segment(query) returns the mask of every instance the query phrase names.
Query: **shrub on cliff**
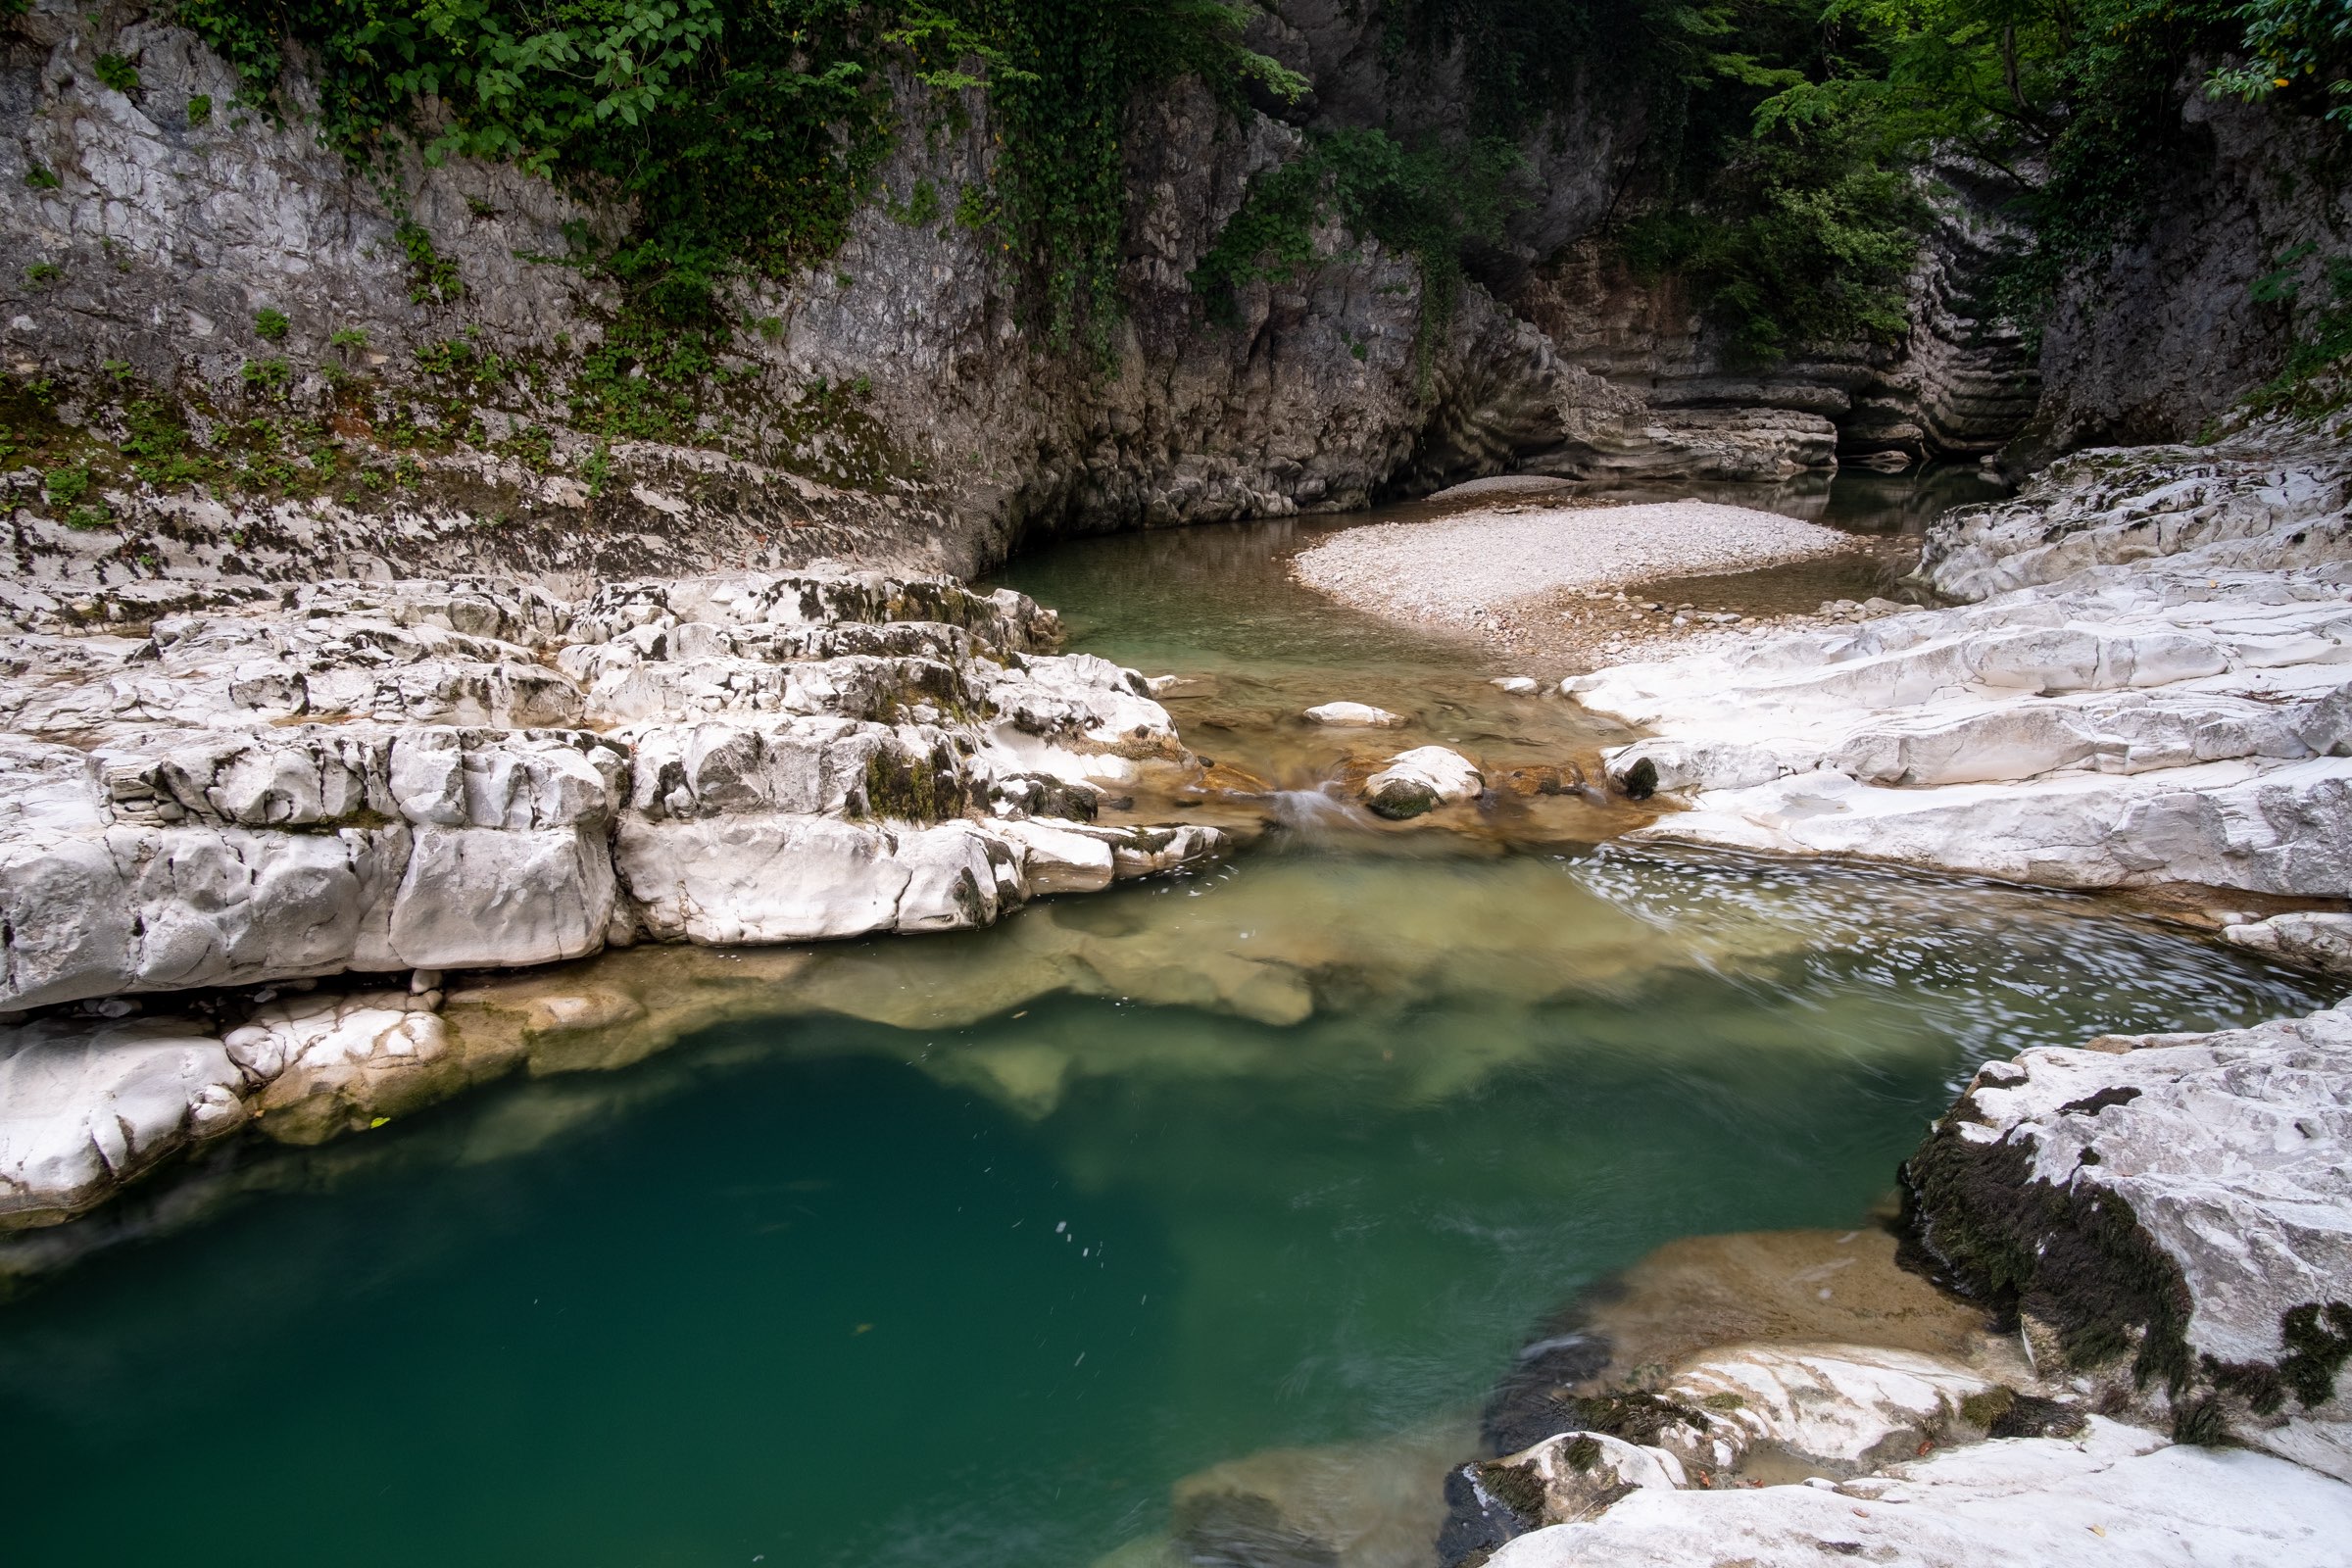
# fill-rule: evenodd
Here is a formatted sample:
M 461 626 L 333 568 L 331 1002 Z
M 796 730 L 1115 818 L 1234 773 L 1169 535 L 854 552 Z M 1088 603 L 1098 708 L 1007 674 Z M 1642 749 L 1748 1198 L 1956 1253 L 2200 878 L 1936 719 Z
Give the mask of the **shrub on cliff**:
M 783 275 L 839 247 L 888 143 L 893 108 L 887 65 L 900 65 L 936 91 L 987 93 L 1001 133 L 996 210 L 1003 254 L 1029 286 L 1036 317 L 1051 341 L 1069 342 L 1110 314 L 1123 199 L 1121 144 L 1126 104 L 1138 88 L 1190 72 L 1235 91 L 1248 78 L 1297 85 L 1239 41 L 1248 11 L 1238 0 L 179 0 L 176 17 L 238 69 L 246 99 L 283 114 L 287 52 L 299 45 L 318 78 L 320 132 L 329 145 L 387 178 L 401 151 L 509 161 L 603 204 L 631 206 L 637 222 L 625 240 L 596 261 L 622 282 L 636 304 L 670 325 L 710 325 L 715 283 L 737 268 Z

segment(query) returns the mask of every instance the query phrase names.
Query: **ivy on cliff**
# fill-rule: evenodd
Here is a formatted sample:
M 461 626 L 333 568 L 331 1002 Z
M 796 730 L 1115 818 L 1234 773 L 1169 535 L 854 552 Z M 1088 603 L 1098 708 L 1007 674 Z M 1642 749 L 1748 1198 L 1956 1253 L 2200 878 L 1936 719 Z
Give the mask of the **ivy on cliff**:
M 1758 133 L 1829 119 L 1865 119 L 1880 126 L 1892 152 L 1917 157 L 1933 147 L 1960 151 L 2010 182 L 2012 213 L 2024 221 L 2032 241 L 1994 275 L 1986 305 L 2032 328 L 2039 322 L 2062 276 L 2144 228 L 2162 192 L 2185 178 L 2207 156 L 2203 130 L 2183 117 L 2182 91 L 2271 101 L 2289 115 L 2323 116 L 2352 131 L 2352 8 L 2332 0 L 1833 0 L 1824 21 L 1857 42 L 1830 74 L 1780 92 L 1757 111 Z
M 319 131 L 331 147 L 386 177 L 404 152 L 508 161 L 602 204 L 630 206 L 635 226 L 596 262 L 622 282 L 635 310 L 670 326 L 712 327 L 715 284 L 739 269 L 782 275 L 837 250 L 889 144 L 894 63 L 939 92 L 985 91 L 1001 133 L 994 223 L 1052 343 L 1099 330 L 1114 311 L 1126 108 L 1138 88 L 1195 72 L 1232 91 L 1252 78 L 1295 93 L 1299 84 L 1240 43 L 1249 12 L 1240 0 L 178 0 L 176 17 L 238 69 L 247 100 L 284 113 L 288 51 L 302 48 L 318 80 Z
M 2032 326 L 2046 310 L 2060 276 L 2132 233 L 2201 152 L 2196 128 L 2182 123 L 2180 87 L 2262 101 L 2352 130 L 2352 5 L 2328 0 L 1385 0 L 1394 64 L 1451 54 L 1459 60 L 1470 124 L 1487 133 L 1525 135 L 1555 112 L 1615 104 L 1640 120 L 1642 139 L 1608 224 L 1622 255 L 1643 271 L 1681 274 L 1740 350 L 1766 360 L 1803 345 L 1883 336 L 1900 327 L 1892 309 L 1926 214 L 1905 178 L 1931 152 L 1959 152 L 2011 178 L 2013 209 L 2034 238 L 1995 277 L 1985 306 Z
M 1369 236 L 1415 263 L 1421 275 L 1421 327 L 1416 346 L 1417 367 L 1426 376 L 1435 335 L 1451 318 L 1464 286 L 1467 259 L 1479 246 L 1500 243 L 1506 219 L 1520 202 L 1511 180 L 1525 162 L 1509 141 L 1491 136 L 1463 146 L 1429 139 L 1408 147 L 1382 131 L 1342 129 L 1316 134 L 1301 154 L 1253 180 L 1243 204 L 1189 277 L 1219 319 L 1236 321 L 1238 292 L 1251 281 L 1287 277 L 1319 261 L 1313 230 L 1334 221 L 1354 235 Z

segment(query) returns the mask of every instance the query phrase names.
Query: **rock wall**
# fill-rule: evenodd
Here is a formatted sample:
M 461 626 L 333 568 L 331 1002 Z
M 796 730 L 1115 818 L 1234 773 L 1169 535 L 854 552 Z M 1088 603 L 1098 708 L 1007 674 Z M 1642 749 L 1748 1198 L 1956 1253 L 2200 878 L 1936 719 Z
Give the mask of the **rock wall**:
M 1627 416 L 1603 432 L 1582 431 L 1530 465 L 1557 473 L 1716 471 L 1727 477 L 1774 477 L 1845 460 L 1952 458 L 1987 455 L 2008 442 L 2034 411 L 2036 385 L 2022 334 L 2013 327 L 1982 318 L 1968 292 L 2009 231 L 1993 193 L 1969 166 L 1944 159 L 1924 185 L 1936 219 L 1911 281 L 1913 328 L 1898 345 L 1859 344 L 1764 368 L 1742 367 L 1673 279 L 1638 279 L 1593 239 L 1574 244 L 1513 290 L 1511 304 L 1550 337 L 1561 358 L 1633 397 Z
M 2191 147 L 2189 163 L 2163 192 L 2145 233 L 2067 282 L 2045 333 L 2040 360 L 2043 399 L 2021 452 L 2031 462 L 2085 446 L 2189 440 L 2274 374 L 2308 317 L 2328 304 L 2328 290 L 2317 282 L 2326 258 L 2347 254 L 2346 231 L 2352 227 L 2352 188 L 2326 128 L 2257 106 L 2211 100 L 2191 89 L 2180 107 Z M 2257 303 L 2248 286 L 2299 247 L 2313 248 L 2296 270 L 2306 285 L 2294 306 Z
M 12 27 L 0 65 L 0 359 L 22 383 L 55 387 L 55 417 L 100 445 L 123 439 L 122 408 L 136 389 L 182 397 L 199 445 L 256 416 L 314 420 L 345 455 L 389 454 L 383 424 L 413 418 L 425 433 L 414 481 L 394 495 L 251 493 L 216 484 L 202 501 L 124 481 L 106 492 L 111 520 L 66 537 L 34 475 L 17 474 L 16 572 L 119 585 L 148 577 L 424 574 L 517 567 L 565 594 L 608 576 L 847 560 L 906 570 L 977 570 L 1039 534 L 1340 509 L 1530 462 L 1559 472 L 1781 473 L 1833 461 L 1821 412 L 1889 368 L 1762 393 L 1708 380 L 1705 346 L 1680 342 L 1672 374 L 1647 380 L 1545 336 L 1543 312 L 1512 309 L 1476 284 L 1428 346 L 1414 264 L 1338 229 L 1318 235 L 1319 264 L 1244 291 L 1238 325 L 1213 321 L 1187 279 L 1257 174 L 1298 152 L 1301 130 L 1260 114 L 1237 122 L 1200 83 L 1180 83 L 1134 106 L 1124 323 L 1101 373 L 1032 344 L 988 240 L 946 218 L 909 222 L 907 198 L 927 180 L 945 207 L 989 174 L 995 140 L 984 99 L 950 107 L 902 82 L 902 134 L 839 255 L 790 280 L 743 282 L 732 307 L 767 330 L 738 333 L 689 445 L 601 439 L 577 427 L 566 393 L 619 303 L 594 273 L 559 265 L 569 223 L 616 233 L 627 215 L 584 209 L 547 182 L 466 161 L 402 171 L 403 203 L 464 285 L 459 299 L 419 298 L 387 195 L 318 145 L 310 127 L 232 107 L 234 75 L 192 38 L 125 0 L 90 13 L 46 0 Z M 1446 60 L 1398 81 L 1381 57 L 1378 24 L 1347 8 L 1296 3 L 1265 22 L 1265 45 L 1316 74 L 1323 87 L 1292 120 L 1459 129 L 1458 70 Z M 1486 272 L 1506 284 L 1600 220 L 1638 119 L 1600 96 L 1528 135 L 1533 201 Z M 503 363 L 504 379 L 449 390 L 418 360 L 454 346 Z M 95 80 L 97 54 L 122 53 L 140 74 L 129 95 Z M 288 384 L 257 393 L 247 368 L 283 359 Z M 263 308 L 289 318 L 282 341 L 255 334 Z
M 1311 99 L 1237 120 L 1194 81 L 1149 95 L 1132 108 L 1124 318 L 1102 368 L 1035 345 L 990 240 L 944 215 L 990 174 L 996 138 L 983 97 L 953 105 L 901 81 L 898 142 L 839 254 L 792 278 L 737 284 L 738 333 L 684 443 L 601 438 L 579 423 L 570 396 L 619 302 L 595 273 L 556 264 L 570 223 L 612 236 L 628 215 L 583 208 L 550 183 L 465 161 L 402 171 L 400 206 L 318 144 L 310 126 L 235 108 L 226 65 L 131 0 L 84 13 L 45 0 L 11 25 L 0 61 L 0 363 L 23 385 L 47 387 L 59 422 L 111 451 L 134 393 L 181 398 L 199 446 L 261 416 L 314 422 L 345 459 L 387 461 L 412 418 L 422 434 L 410 478 L 390 493 L 216 485 L 202 498 L 109 475 L 104 518 L 68 534 L 34 473 L 12 474 L 14 573 L 120 586 L 140 580 L 519 569 L 568 595 L 603 577 L 846 561 L 903 570 L 970 572 L 1053 533 L 1344 509 L 1497 470 L 1756 479 L 1860 462 L 1990 453 L 2026 420 L 2034 386 L 2018 338 L 1978 318 L 1970 288 L 2004 234 L 1989 186 L 1962 165 L 1937 166 L 1927 187 L 1940 219 L 1914 276 L 1915 324 L 1906 341 L 1743 369 L 1673 286 L 1626 276 L 1594 241 L 1641 138 L 1641 108 L 1598 84 L 1523 136 L 1528 201 L 1446 322 L 1425 324 L 1417 267 L 1359 235 L 1319 233 L 1316 265 L 1244 289 L 1236 324 L 1213 319 L 1187 280 L 1257 175 L 1298 152 L 1306 126 L 1382 125 L 1403 136 L 1467 128 L 1459 59 L 1392 61 L 1377 16 L 1323 0 L 1289 0 L 1256 24 L 1256 42 L 1316 79 Z M 2263 256 L 2342 217 L 2340 189 L 2272 177 L 2308 148 L 2269 135 L 2267 120 L 2195 102 L 2218 149 L 2204 181 L 2182 191 L 2148 243 L 2081 287 L 2045 342 L 2039 451 L 2117 434 L 2182 433 L 2267 370 L 2288 328 L 2242 298 Z M 422 226 L 464 286 L 455 300 L 419 295 L 397 229 L 401 212 Z M 426 368 L 454 345 L 504 367 L 494 383 Z M 98 53 L 122 53 L 140 74 L 129 95 L 95 80 Z M 909 198 L 928 181 L 943 216 L 913 221 Z M 289 318 L 282 341 L 254 332 L 265 307 Z M 282 359 L 284 386 L 246 380 Z
M 526 568 L 572 592 L 599 575 L 845 558 L 913 569 L 978 570 L 1036 533 L 1360 507 L 1399 473 L 1495 467 L 1518 448 L 1517 411 L 1557 405 L 1543 349 L 1478 290 L 1424 357 L 1417 269 L 1339 230 L 1319 236 L 1326 260 L 1297 278 L 1248 289 L 1237 327 L 1211 323 L 1187 279 L 1256 174 L 1297 151 L 1299 132 L 1260 115 L 1237 124 L 1202 86 L 1188 81 L 1135 106 L 1124 333 L 1102 374 L 1031 344 L 988 240 L 946 218 L 906 222 L 906 199 L 922 182 L 953 196 L 987 177 L 994 142 L 984 99 L 966 101 L 960 120 L 909 83 L 901 91 L 902 135 L 839 255 L 795 279 L 743 284 L 734 308 L 772 330 L 741 333 L 723 362 L 731 379 L 690 447 L 608 443 L 621 477 L 593 494 L 576 482 L 599 443 L 570 428 L 564 391 L 618 303 L 592 274 L 558 265 L 569 221 L 612 230 L 626 215 L 584 210 L 546 182 L 465 161 L 405 171 L 407 208 L 463 282 L 459 300 L 415 299 L 392 205 L 298 124 L 230 109 L 234 76 L 189 35 L 125 5 L 72 13 L 51 2 L 19 23 L 0 72 L 0 345 L 19 377 L 66 376 L 59 417 L 105 440 L 106 373 L 195 393 L 198 439 L 262 404 L 325 419 L 343 445 L 367 445 L 343 388 L 418 382 L 417 352 L 460 341 L 520 368 L 451 428 L 415 498 L 321 498 L 291 509 L 247 496 L 211 511 L 123 487 L 102 540 L 21 542 L 19 571 L 42 575 L 36 557 L 121 557 L 101 580 L 220 570 L 194 537 L 281 536 L 313 569 L 322 548 L 351 570 L 447 571 L 451 550 Z M 549 435 L 554 477 L 495 461 L 515 431 Z M 99 84 L 90 68 L 102 49 L 130 59 L 141 82 L 128 96 Z M 283 357 L 293 379 L 272 401 L 241 380 L 249 364 Z M 514 525 L 491 549 L 468 552 L 464 522 L 491 513 Z M 236 564 L 263 577 L 296 574 L 298 561 L 248 548 Z M 291 320 L 282 342 L 255 335 L 264 307 Z M 368 339 L 361 356 L 328 341 L 355 329 Z M 203 124 L 188 122 L 198 95 L 221 107 Z

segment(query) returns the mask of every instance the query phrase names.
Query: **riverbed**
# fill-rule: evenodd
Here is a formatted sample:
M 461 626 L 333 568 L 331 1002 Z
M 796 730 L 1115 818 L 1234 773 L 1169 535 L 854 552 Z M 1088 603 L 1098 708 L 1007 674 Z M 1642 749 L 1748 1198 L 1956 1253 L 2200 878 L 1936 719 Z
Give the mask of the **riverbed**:
M 1558 700 L 1509 697 L 1490 681 L 1517 670 L 1479 644 L 1396 631 L 1292 583 L 1282 562 L 1325 522 L 1250 524 L 1076 542 L 1022 562 L 1004 580 L 1063 610 L 1076 648 L 1182 680 L 1164 696 L 1190 746 L 1264 785 L 1179 808 L 1257 824 L 1254 842 L 1214 872 L 1040 904 L 993 930 L 770 954 L 620 953 L 597 971 L 652 1005 L 628 1065 L 564 1061 L 338 1145 L 229 1160 L 140 1199 L 148 1225 L 0 1305 L 0 1416 L 14 1440 L 10 1557 L 44 1564 L 577 1563 L 1072 1568 L 1156 1549 L 1183 1477 L 1271 1448 L 1427 1438 L 1446 1451 L 1531 1327 L 1576 1292 L 1678 1237 L 1863 1223 L 1924 1129 L 1982 1059 L 2098 1033 L 2239 1025 L 2333 1001 L 2327 987 L 2102 900 L 1942 878 L 1615 847 L 1632 808 L 1576 792 L 1506 801 L 1453 828 L 1380 825 L 1327 787 L 1371 755 L 1434 741 L 1531 765 L 1589 762 L 1617 733 Z M 1351 736 L 1304 724 L 1302 707 L 1348 698 L 1403 713 L 1405 728 Z M 661 1003 L 692 987 L 720 1000 L 664 1032 Z M 1860 525 L 1899 533 L 1909 502 L 1852 503 Z

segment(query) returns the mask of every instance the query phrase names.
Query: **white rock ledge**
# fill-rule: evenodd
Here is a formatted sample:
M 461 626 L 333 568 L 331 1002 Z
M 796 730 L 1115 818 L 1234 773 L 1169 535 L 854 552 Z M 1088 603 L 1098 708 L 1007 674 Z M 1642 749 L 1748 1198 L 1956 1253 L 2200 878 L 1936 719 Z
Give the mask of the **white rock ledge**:
M 760 574 L 610 586 L 578 605 L 500 582 L 325 584 L 295 590 L 268 612 L 170 615 L 145 638 L 18 634 L 0 644 L 0 1008 L 28 1008 L 115 994 L 247 984 L 339 972 L 534 964 L 639 938 L 753 944 L 983 924 L 1027 896 L 1031 841 L 1005 829 L 1024 815 L 1022 775 L 1127 784 L 1144 765 L 1189 763 L 1168 717 L 1131 672 L 1090 657 L 1038 655 L 1052 617 L 1015 594 L 981 597 L 949 583 L 846 576 Z M 1166 865 L 1165 843 L 1132 850 L 1118 875 Z M 1214 834 L 1190 832 L 1183 853 L 1213 853 Z
M 261 608 L 166 615 L 144 635 L 0 634 L 0 1009 L 17 1028 L 0 1027 L 0 1224 L 48 1222 L 83 1210 L 169 1154 L 260 1118 L 271 1136 L 308 1142 L 437 1097 L 497 1066 L 449 1059 L 429 1005 L 327 1000 L 323 1016 L 261 1013 L 227 1034 L 200 1021 L 57 1015 L 60 1006 L 129 994 L 263 985 L 337 974 L 536 965 L 640 940 L 752 944 L 977 927 L 1037 894 L 1082 892 L 1201 861 L 1224 848 L 1215 828 L 1120 826 L 1032 815 L 1046 801 L 1082 810 L 1149 769 L 1196 766 L 1138 675 L 1094 657 L 1047 655 L 1054 617 L 1018 594 L 865 574 L 800 572 L 612 584 L 577 604 L 500 580 L 320 583 Z
M 1444 1555 L 1455 1567 L 1811 1565 L 1831 1555 L 1949 1568 L 2025 1564 L 2336 1564 L 2352 1526 L 2352 1401 L 2342 1390 L 2352 1331 L 2352 1004 L 2309 1017 L 2210 1034 L 2104 1038 L 1985 1065 L 1903 1169 L 1912 1234 L 1976 1299 L 2020 1324 L 1931 1354 L 1849 1344 L 1729 1344 L 1689 1353 L 1653 1383 L 1560 1401 L 1561 1419 L 1616 1426 L 1611 1432 L 1571 1430 L 1454 1472 Z
M 2214 1564 L 2261 1564 L 2263 1568 L 2335 1568 L 2352 1534 L 2352 1488 L 2268 1455 L 2167 1445 L 2160 1437 L 2094 1416 L 2080 1442 L 2016 1438 L 1948 1450 L 1855 1481 L 1713 1492 L 1640 1487 L 1596 1518 L 1540 1530 L 1505 1544 L 1490 1558 L 1491 1568 L 1690 1568 L 1737 1562 L 1763 1568 L 1810 1568 L 1842 1558 L 1938 1568 L 2110 1568 L 2125 1563 L 2158 1568 L 2208 1568 Z
M 2112 1383 L 2111 1398 L 2177 1425 L 2191 1416 L 2212 1430 L 2352 1482 L 2352 1393 L 2339 1375 L 2352 1334 L 2352 1003 L 2308 1017 L 2209 1034 L 2100 1038 L 2084 1049 L 2040 1049 L 1984 1067 L 1904 1170 L 1921 1238 L 1962 1282 L 2019 1309 L 2045 1337 L 2047 1351 Z
M 1620 789 L 1674 796 L 1686 807 L 1643 830 L 1647 836 L 1760 851 L 1873 858 L 2070 888 L 2182 882 L 2300 897 L 2352 897 L 2352 466 L 2341 434 L 2272 427 L 2212 447 L 2089 453 L 2057 465 L 2011 503 L 1953 512 L 1931 529 L 1921 575 L 1941 593 L 1984 600 L 1967 608 L 1884 614 L 1853 629 L 1727 640 L 1666 660 L 1571 678 L 1561 689 L 1589 708 L 1653 732 L 1606 759 Z

